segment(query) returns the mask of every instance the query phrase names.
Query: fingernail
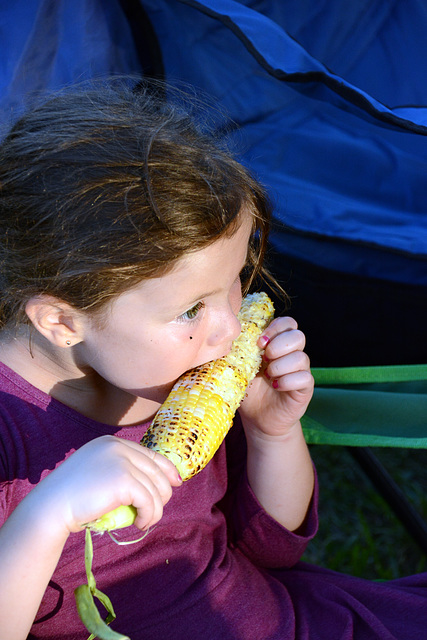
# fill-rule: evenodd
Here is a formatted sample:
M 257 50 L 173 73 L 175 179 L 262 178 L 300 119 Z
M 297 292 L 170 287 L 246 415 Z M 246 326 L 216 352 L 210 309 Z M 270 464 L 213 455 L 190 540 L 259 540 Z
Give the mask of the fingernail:
M 273 388 L 277 389 L 279 386 L 279 384 L 277 380 L 274 380 L 272 384 Z
M 264 335 L 259 338 L 259 339 L 261 343 L 263 349 L 264 348 L 268 345 L 269 341 L 270 343 L 270 338 L 267 336 Z
M 268 373 L 266 369 L 264 372 L 265 377 L 270 380 L 271 377 Z
M 265 354 L 265 352 L 262 356 L 262 359 L 265 363 L 269 363 L 270 361 L 270 360 Z

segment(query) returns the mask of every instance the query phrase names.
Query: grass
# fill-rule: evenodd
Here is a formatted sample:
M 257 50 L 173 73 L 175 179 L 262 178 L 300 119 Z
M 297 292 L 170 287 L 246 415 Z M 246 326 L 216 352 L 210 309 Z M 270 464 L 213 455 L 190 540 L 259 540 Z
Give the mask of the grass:
M 318 472 L 320 487 L 320 528 L 318 534 L 305 553 L 303 560 L 349 574 L 370 579 L 393 579 L 427 570 L 427 556 L 412 538 L 345 447 L 322 446 L 311 446 L 311 453 Z M 372 449 L 427 523 L 427 450 Z

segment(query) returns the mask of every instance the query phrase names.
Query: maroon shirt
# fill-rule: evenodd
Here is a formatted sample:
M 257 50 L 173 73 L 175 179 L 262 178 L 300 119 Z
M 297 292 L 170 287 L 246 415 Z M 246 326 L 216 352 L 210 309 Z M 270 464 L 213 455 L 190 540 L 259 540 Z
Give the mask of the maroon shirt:
M 248 484 L 245 472 L 245 443 L 240 421 L 236 423 L 212 461 L 197 476 L 175 489 L 160 521 L 140 543 L 119 547 L 106 535 L 94 537 L 94 572 L 98 588 L 110 596 L 117 615 L 113 628 L 130 636 L 131 640 L 382 640 L 412 640 L 425 637 L 427 626 L 427 575 L 423 574 L 382 584 L 354 578 L 297 561 L 317 528 L 316 512 L 317 489 L 304 525 L 298 535 L 288 531 L 269 516 L 257 501 Z M 20 501 L 41 479 L 87 441 L 104 434 L 112 434 L 139 442 L 148 425 L 117 429 L 84 417 L 34 387 L 0 363 L 0 525 Z M 73 592 L 76 586 L 85 583 L 84 560 L 84 532 L 70 535 L 44 598 L 29 638 L 44 640 L 87 640 L 88 634 L 77 615 Z M 133 539 L 141 534 L 134 526 L 116 533 L 122 539 Z
M 227 492 L 227 472 L 226 445 L 222 446 L 214 458 L 201 473 L 174 490 L 160 523 L 153 528 L 144 540 L 134 545 L 117 546 L 108 535 L 94 536 L 94 572 L 98 588 L 110 596 L 118 617 L 113 627 L 130 636 L 132 640 L 155 638 L 240 638 L 257 640 L 274 637 L 275 631 L 292 626 L 291 605 L 284 607 L 289 598 L 284 587 L 265 572 L 265 568 L 291 566 L 297 562 L 316 529 L 315 509 L 309 514 L 304 535 L 295 535 L 280 525 L 263 510 L 249 487 L 244 470 L 245 445 L 241 428 L 238 423 L 230 432 L 227 447 L 237 447 L 232 473 L 231 491 Z M 147 424 L 125 428 L 111 427 L 86 418 L 32 386 L 4 365 L 0 364 L 0 524 L 6 519 L 21 500 L 41 479 L 86 442 L 98 436 L 110 434 L 138 442 L 147 428 Z M 84 533 L 70 534 L 32 630 L 33 637 L 47 639 L 88 638 L 76 612 L 73 590 L 85 581 L 84 564 Z M 120 539 L 136 539 L 141 534 L 134 526 L 116 533 Z M 261 615 L 263 632 L 259 630 Z

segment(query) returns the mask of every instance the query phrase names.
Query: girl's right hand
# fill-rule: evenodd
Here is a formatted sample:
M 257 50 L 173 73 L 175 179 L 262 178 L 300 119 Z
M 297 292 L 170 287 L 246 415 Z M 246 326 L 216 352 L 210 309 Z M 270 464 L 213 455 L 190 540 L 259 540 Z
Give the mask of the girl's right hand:
M 163 456 L 134 442 L 111 436 L 103 436 L 90 441 L 73 454 L 40 482 L 27 498 L 34 504 L 34 500 L 51 526 L 55 523 L 67 533 L 81 531 L 84 524 L 90 522 L 121 505 L 134 505 L 138 512 L 135 524 L 139 529 L 146 529 L 159 521 L 163 513 L 163 507 L 172 496 L 172 487 L 180 486 L 182 481 L 174 465 Z

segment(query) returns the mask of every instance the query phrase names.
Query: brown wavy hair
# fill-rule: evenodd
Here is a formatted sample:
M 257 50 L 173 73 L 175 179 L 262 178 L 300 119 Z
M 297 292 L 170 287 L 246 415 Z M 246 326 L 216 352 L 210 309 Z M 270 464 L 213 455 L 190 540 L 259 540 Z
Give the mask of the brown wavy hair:
M 43 293 L 50 294 L 81 310 L 101 311 L 111 299 L 145 279 L 164 274 L 185 254 L 205 247 L 223 235 L 234 233 L 238 213 L 244 205 L 252 212 L 254 221 L 244 285 L 246 291 L 256 277 L 268 274 L 262 267 L 270 221 L 270 205 L 263 188 L 210 131 L 205 131 L 205 120 L 195 117 L 193 104 L 179 92 L 172 92 L 172 98 L 165 99 L 170 89 L 159 82 L 145 81 L 137 85 L 117 81 L 69 89 L 52 96 L 30 110 L 15 123 L 0 147 L 0 327 L 26 321 L 25 304 L 32 295 Z

